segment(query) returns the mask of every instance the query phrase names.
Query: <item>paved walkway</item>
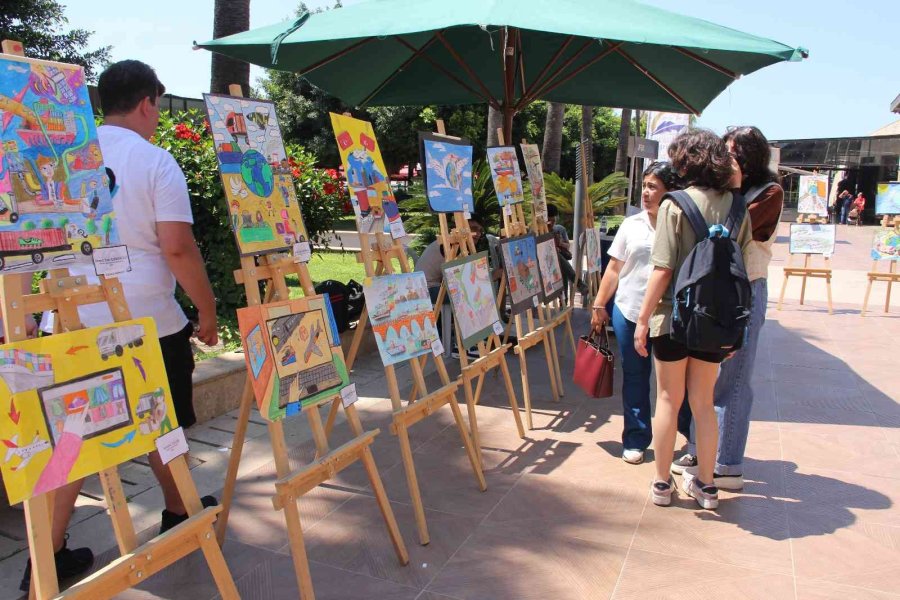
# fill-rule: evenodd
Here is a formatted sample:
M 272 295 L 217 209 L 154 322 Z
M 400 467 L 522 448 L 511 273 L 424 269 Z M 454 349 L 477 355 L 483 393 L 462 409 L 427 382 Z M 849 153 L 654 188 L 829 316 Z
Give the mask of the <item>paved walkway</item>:
M 781 283 L 779 261 L 773 269 L 769 318 L 763 332 L 753 384 L 756 395 L 743 494 L 722 493 L 719 511 L 707 513 L 681 497 L 669 509 L 652 506 L 647 493 L 654 465 L 629 466 L 619 459 L 622 416 L 620 399 L 588 400 L 568 382 L 562 402 L 551 402 L 538 349 L 528 361 L 536 404 L 535 429 L 519 440 L 497 383 L 489 380 L 479 412 L 488 491 L 478 492 L 447 410 L 414 428 L 411 435 L 432 541 L 428 547 L 418 545 L 398 444 L 388 431 L 390 413 L 383 370 L 376 355 L 366 355 L 355 372 L 364 424 L 382 429 L 373 450 L 412 559 L 408 567 L 398 565 L 361 468 L 355 465 L 299 502 L 318 599 L 479 600 L 732 597 L 770 599 L 897 598 L 900 551 L 900 396 L 894 348 L 900 332 L 900 300 L 891 315 L 881 313 L 883 288 L 872 294 L 876 310 L 862 320 L 854 282 L 872 263 L 865 258 L 872 229 L 841 230 L 834 285 L 836 314 L 828 316 L 822 295 L 811 288 L 805 308 L 789 293 L 782 312 L 773 307 Z M 254 414 L 225 553 L 243 598 L 298 598 L 282 515 L 270 508 L 274 470 L 262 420 Z M 235 417 L 227 415 L 190 431 L 195 480 L 203 494 L 220 489 Z M 217 595 L 201 557 L 193 556 L 125 594 L 123 598 L 213 598 Z M 114 541 L 100 501 L 85 497 L 77 512 L 71 544 L 92 546 L 102 564 L 115 558 Z M 21 511 L 6 508 L 1 511 L 0 597 L 11 599 L 26 557 L 10 534 L 21 531 Z M 132 462 L 125 469 L 138 528 L 152 536 L 162 501 L 144 466 Z M 302 418 L 287 423 L 292 459 L 307 462 L 315 452 Z M 587 313 L 576 313 L 576 330 L 586 329 Z M 573 369 L 569 350 L 562 360 L 567 379 Z M 339 425 L 335 442 L 347 438 L 346 424 Z M 518 389 L 517 360 L 509 362 Z M 786 253 L 780 242 L 775 259 L 782 262 Z M 92 481 L 88 492 L 96 497 L 100 486 Z

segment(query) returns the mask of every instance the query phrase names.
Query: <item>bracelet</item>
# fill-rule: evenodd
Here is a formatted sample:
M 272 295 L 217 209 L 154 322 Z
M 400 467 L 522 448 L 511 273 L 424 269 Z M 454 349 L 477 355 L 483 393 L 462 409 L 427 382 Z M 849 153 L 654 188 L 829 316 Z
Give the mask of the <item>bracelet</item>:
M 596 306 L 592 305 L 592 309 L 595 310 L 606 310 L 606 307 L 604 306 Z

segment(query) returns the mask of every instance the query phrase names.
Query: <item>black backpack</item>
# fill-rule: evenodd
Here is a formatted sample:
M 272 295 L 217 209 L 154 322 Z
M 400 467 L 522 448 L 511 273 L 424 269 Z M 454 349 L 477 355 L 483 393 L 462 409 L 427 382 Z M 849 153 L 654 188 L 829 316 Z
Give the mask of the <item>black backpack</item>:
M 348 322 L 357 321 L 360 317 L 365 304 L 365 300 L 363 286 L 351 278 L 346 285 L 349 291 L 348 298 Z
M 349 326 L 348 307 L 348 300 L 350 295 L 350 291 L 344 283 L 334 280 L 326 280 L 315 286 L 314 289 L 317 294 L 328 294 L 331 304 L 333 313 L 337 327 L 339 333 L 343 333 Z
M 692 350 L 716 353 L 730 352 L 742 347 L 750 314 L 751 288 L 745 268 L 741 249 L 735 240 L 746 213 L 746 202 L 740 194 L 734 193 L 732 205 L 725 223 L 709 226 L 690 195 L 682 190 L 666 194 L 683 212 L 697 237 L 697 243 L 688 254 L 675 277 L 673 287 L 673 316 L 671 324 L 671 338 Z

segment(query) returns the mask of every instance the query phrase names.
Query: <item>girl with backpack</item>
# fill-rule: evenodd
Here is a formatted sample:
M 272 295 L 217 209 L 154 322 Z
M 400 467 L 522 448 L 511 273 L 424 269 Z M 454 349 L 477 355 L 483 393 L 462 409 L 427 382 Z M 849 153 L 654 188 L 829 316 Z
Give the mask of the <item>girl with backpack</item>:
M 647 338 L 649 333 L 657 378 L 657 403 L 653 426 L 656 476 L 651 485 L 652 499 L 655 505 L 666 506 L 671 503 L 672 482 L 669 470 L 674 451 L 678 413 L 687 391 L 696 426 L 699 471 L 683 490 L 707 510 L 718 507 L 718 493 L 713 477 L 717 440 L 717 423 L 713 403 L 713 392 L 720 363 L 740 344 L 740 336 L 725 346 L 695 337 L 698 331 L 708 336 L 719 333 L 703 322 L 688 331 L 679 327 L 689 319 L 703 317 L 703 311 L 694 311 L 695 304 L 683 303 L 681 291 L 677 289 L 679 312 L 673 315 L 673 275 L 681 285 L 683 265 L 689 271 L 694 268 L 697 249 L 715 247 L 705 258 L 715 258 L 715 268 L 707 272 L 719 277 L 723 272 L 719 259 L 726 256 L 725 275 L 730 272 L 743 273 L 743 256 L 752 241 L 749 218 L 744 218 L 744 204 L 732 206 L 735 200 L 744 202 L 729 191 L 736 165 L 723 140 L 709 130 L 692 130 L 679 135 L 670 146 L 669 155 L 674 168 L 686 185 L 685 194 L 675 197 L 667 195 L 660 206 L 650 263 L 653 267 L 638 317 L 634 335 L 634 350 L 641 356 L 648 357 Z M 749 284 L 743 274 L 743 282 L 735 279 L 733 288 L 749 303 Z M 710 225 L 707 238 L 698 221 Z M 681 312 L 686 306 L 692 309 L 690 314 Z M 721 244 L 734 244 L 721 251 Z
M 719 440 L 714 471 L 714 482 L 717 487 L 729 490 L 743 489 L 743 460 L 748 437 L 753 395 L 751 382 L 760 332 L 765 321 L 768 298 L 767 277 L 774 242 L 783 207 L 784 193 L 777 180 L 777 175 L 769 170 L 770 150 L 768 141 L 757 127 L 740 127 L 728 131 L 724 137 L 725 144 L 735 157 L 741 174 L 740 182 L 734 182 L 744 197 L 751 220 L 752 236 L 745 263 L 752 294 L 751 308 L 744 348 L 733 358 L 723 363 L 714 391 L 714 404 L 718 419 Z M 686 454 L 671 464 L 673 473 L 682 473 L 686 479 L 697 475 L 694 445 L 690 443 Z

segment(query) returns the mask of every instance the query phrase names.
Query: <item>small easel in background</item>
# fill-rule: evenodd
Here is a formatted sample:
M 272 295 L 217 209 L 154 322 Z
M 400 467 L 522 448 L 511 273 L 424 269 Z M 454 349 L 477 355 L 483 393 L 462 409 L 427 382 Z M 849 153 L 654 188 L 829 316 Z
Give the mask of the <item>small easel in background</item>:
M 273 505 L 276 510 L 284 510 L 290 547 L 300 593 L 303 600 L 314 600 L 311 573 L 305 548 L 298 504 L 299 498 L 357 461 L 362 461 L 400 564 L 406 565 L 409 560 L 407 551 L 385 491 L 370 447 L 380 430 L 364 431 L 355 405 L 344 406 L 344 411 L 355 438 L 331 450 L 318 408 L 323 403 L 303 407 L 317 448 L 317 458 L 310 464 L 291 470 L 282 421 L 267 421 L 277 475 Z M 306 264 L 295 262 L 293 257 L 280 254 L 257 256 L 241 256 L 242 268 L 235 271 L 235 280 L 245 287 L 248 306 L 290 299 L 286 279 L 287 275 L 297 275 L 305 296 L 316 295 Z M 251 410 L 255 400 L 251 379 L 248 373 L 243 393 L 222 498 L 222 512 L 217 528 L 219 544 L 223 543 Z M 231 84 L 228 92 L 235 97 L 242 97 L 241 85 Z M 339 395 L 332 402 L 333 413 L 343 404 Z M 265 298 L 260 295 L 260 282 L 266 285 Z
M 491 334 L 485 341 L 477 343 L 479 358 L 470 363 L 458 323 L 455 323 L 455 329 L 460 358 L 462 384 L 466 400 L 469 425 L 479 461 L 481 463 L 481 446 L 477 423 L 476 408 L 486 376 L 490 372 L 496 369 L 500 370 L 519 437 L 524 438 L 525 436 L 518 405 L 505 357 L 510 344 L 501 344 L 498 334 Z M 445 262 L 477 253 L 465 213 L 455 212 L 453 215 L 455 228 L 451 231 L 446 213 L 439 213 L 439 238 L 443 250 Z M 442 281 L 435 305 L 434 318 L 436 322 L 448 293 L 446 281 Z M 437 134 L 452 140 L 457 138 L 447 135 L 443 120 L 437 120 Z M 416 391 L 414 387 L 411 402 L 415 397 Z M 473 382 L 477 386 L 472 389 Z
M 569 292 L 569 307 L 574 306 L 574 298 L 578 283 L 581 279 L 582 272 L 585 268 L 583 263 L 587 260 L 589 265 L 590 261 L 587 257 L 587 242 L 588 230 L 595 229 L 595 218 L 592 203 L 589 194 L 589 183 L 586 176 L 588 169 L 588 155 L 590 148 L 589 143 L 582 141 L 578 147 L 578 166 L 582 175 L 579 179 L 582 187 L 582 203 L 584 211 L 582 218 L 582 240 L 575 240 L 581 250 L 578 261 L 575 267 L 575 281 L 571 284 Z M 588 265 L 585 280 L 588 297 L 582 299 L 582 304 L 593 301 L 599 289 L 601 278 L 601 271 L 591 272 Z M 598 238 L 598 251 L 600 242 Z
M 898 259 L 889 260 L 888 272 L 882 272 L 878 270 L 879 262 L 876 258 L 873 262 L 872 269 L 867 274 L 868 282 L 861 311 L 860 316 L 864 318 L 866 312 L 873 283 L 882 281 L 887 283 L 887 287 L 884 308 L 885 313 L 889 313 L 892 288 L 893 283 L 900 283 L 900 272 L 895 271 Z M 880 225 L 885 228 L 893 228 L 895 232 L 900 236 L 900 215 L 889 216 L 884 214 Z
M 777 310 L 781 310 L 789 278 L 793 276 L 802 278 L 800 300 L 800 305 L 804 305 L 807 279 L 824 279 L 826 285 L 828 309 L 828 314 L 833 314 L 832 294 L 831 285 L 832 271 L 829 255 L 823 255 L 825 267 L 809 267 L 812 254 L 804 253 L 804 263 L 802 267 L 791 266 L 794 254 L 790 254 L 788 263 L 784 268 L 784 279 L 777 306 Z M 826 218 L 813 214 L 799 214 L 797 224 L 828 225 Z
M 59 594 L 51 534 L 54 491 L 24 501 L 25 516 L 32 570 L 30 597 L 45 600 L 51 598 L 108 598 L 133 587 L 197 549 L 202 550 L 221 596 L 228 599 L 238 599 L 239 595 L 221 551 L 214 539 L 213 523 L 222 508 L 218 507 L 203 508 L 189 470 L 186 459 L 183 455 L 167 463 L 189 517 L 185 522 L 139 546 L 117 467 L 102 470 L 99 475 L 121 557 Z M 131 315 L 118 279 L 100 277 L 100 285 L 87 285 L 84 277 L 70 277 L 67 269 L 53 269 L 41 283 L 41 293 L 25 294 L 23 290 L 30 287 L 32 273 L 0 276 L 0 300 L 6 343 L 26 340 L 26 315 L 55 310 L 61 332 L 84 329 L 78 314 L 78 306 L 106 302 L 116 322 L 129 320 Z M 20 41 L 2 40 L 2 54 L 25 56 Z

